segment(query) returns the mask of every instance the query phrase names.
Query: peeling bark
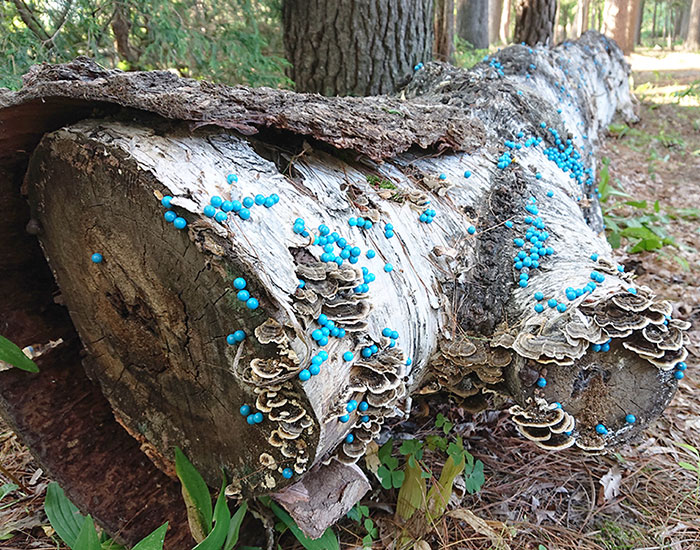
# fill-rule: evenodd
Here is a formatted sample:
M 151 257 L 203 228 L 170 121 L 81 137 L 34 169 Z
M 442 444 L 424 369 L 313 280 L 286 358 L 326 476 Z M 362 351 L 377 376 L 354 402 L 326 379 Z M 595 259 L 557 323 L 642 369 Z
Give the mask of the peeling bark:
M 632 120 L 627 66 L 617 45 L 592 31 L 579 40 L 553 49 L 512 46 L 468 71 L 436 63 L 419 70 L 399 98 L 327 98 L 270 90 L 231 89 L 155 73 L 106 72 L 86 62 L 35 69 L 22 92 L 0 95 L 0 121 L 6 130 L 0 143 L 0 160 L 22 172 L 30 154 L 25 180 L 39 239 L 91 362 L 86 365 L 123 423 L 166 471 L 174 445 L 181 446 L 212 485 L 223 466 L 231 480 L 230 495 L 278 492 L 291 483 L 314 484 L 305 476 L 315 464 L 324 488 L 336 478 L 334 462 L 355 463 L 388 418 L 408 415 L 412 394 L 448 390 L 479 407 L 490 406 L 494 394 L 514 399 L 513 418 L 523 435 L 545 449 L 577 447 L 590 452 L 605 451 L 636 435 L 663 410 L 677 388 L 672 368 L 685 358 L 685 323 L 667 318 L 669 306 L 619 271 L 604 236 L 593 176 L 576 180 L 547 158 L 543 148 L 559 148 L 555 136 L 572 140 L 583 166 L 594 175 L 597 135 L 618 111 Z M 547 247 L 523 288 L 512 260 L 521 250 L 516 241 L 538 217 L 548 233 Z M 214 194 L 231 201 L 258 194 L 281 197 L 272 207 L 254 206 L 249 221 L 232 215 L 218 223 L 202 214 Z M 312 235 L 322 223 L 363 252 L 357 264 L 323 262 Z M 321 350 L 312 336 L 321 313 L 348 333 L 344 338 L 330 338 L 320 373 L 304 382 L 297 376 Z M 243 276 L 260 307 L 250 311 L 236 297 L 233 280 Z M 164 220 L 160 197 L 173 196 L 172 209 L 189 223 L 179 231 Z M 592 290 L 567 300 L 564 288 L 586 286 L 594 269 L 602 278 Z M 245 403 L 265 414 L 263 423 L 250 426 L 237 410 Z M 536 313 L 536 291 L 567 306 Z M 368 410 L 342 421 L 349 401 L 367 402 Z M 348 218 L 360 216 L 373 222 L 371 230 L 348 226 Z M 248 335 L 242 343 L 229 346 L 225 336 L 241 328 Z M 362 266 L 375 275 L 368 292 L 355 291 L 363 282 Z M 305 219 L 308 237 L 291 231 L 295 218 Z M 437 214 L 433 223 L 420 223 L 419 216 L 432 208 Z M 495 166 L 506 151 L 516 158 L 506 167 Z M 90 254 L 99 251 L 106 260 L 91 265 Z M 334 514 L 352 503 L 342 499 L 333 505 Z M 382 332 L 387 327 L 399 334 L 394 342 Z M 361 352 L 374 344 L 378 351 L 366 358 Z M 309 508 L 294 512 L 302 525 Z M 322 508 L 329 498 L 308 499 Z

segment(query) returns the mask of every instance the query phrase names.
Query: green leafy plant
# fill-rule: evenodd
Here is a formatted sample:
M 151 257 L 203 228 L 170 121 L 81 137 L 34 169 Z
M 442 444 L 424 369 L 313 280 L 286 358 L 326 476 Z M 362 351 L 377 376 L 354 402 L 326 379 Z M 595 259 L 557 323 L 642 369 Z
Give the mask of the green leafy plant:
M 58 535 L 71 550 L 123 550 L 123 547 L 115 542 L 104 533 L 99 533 L 91 516 L 83 516 L 65 494 L 57 483 L 53 482 L 48 485 L 45 503 L 45 511 L 51 525 Z M 132 550 L 162 550 L 168 525 L 166 522 L 134 546 Z
M 22 370 L 35 373 L 39 371 L 37 365 L 17 346 L 9 340 L 0 335 L 0 360 Z
M 379 189 L 397 189 L 396 185 L 387 179 L 374 175 L 367 175 L 366 178 L 367 182 L 372 186 Z
M 366 534 L 362 539 L 363 548 L 371 548 L 378 535 L 378 530 L 373 521 L 369 515 L 369 508 L 358 503 L 347 513 L 348 517 L 364 527 Z
M 381 464 L 377 471 L 382 487 L 386 489 L 397 488 L 401 487 L 405 478 L 405 474 L 402 470 L 398 470 L 399 464 L 398 458 L 392 456 L 393 444 L 393 440 L 389 439 L 378 451 L 378 457 Z
M 176 472 L 181 483 L 183 497 L 185 501 L 191 533 L 198 543 L 193 550 L 232 550 L 238 542 L 240 527 L 247 510 L 247 503 L 243 502 L 235 514 L 231 516 L 225 494 L 226 480 L 224 475 L 221 488 L 213 510 L 209 490 L 203 478 L 180 449 L 176 447 L 175 452 Z

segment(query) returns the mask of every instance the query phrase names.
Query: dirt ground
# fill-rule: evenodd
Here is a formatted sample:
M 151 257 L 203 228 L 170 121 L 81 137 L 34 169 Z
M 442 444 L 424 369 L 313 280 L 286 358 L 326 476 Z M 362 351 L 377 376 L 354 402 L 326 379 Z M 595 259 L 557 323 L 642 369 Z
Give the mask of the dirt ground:
M 700 218 L 692 209 L 700 209 L 700 55 L 649 50 L 631 56 L 635 92 L 639 100 L 639 122 L 630 128 L 619 127 L 606 139 L 601 155 L 610 158 L 611 182 L 637 201 L 647 200 L 649 206 L 658 200 L 660 213 L 668 216 L 662 223 L 676 244 L 657 251 L 632 254 L 620 250 L 621 263 L 674 305 L 674 316 L 692 321 L 689 371 L 671 405 L 640 442 L 605 456 L 585 456 L 573 451 L 545 453 L 518 437 L 503 413 L 489 412 L 472 417 L 446 396 L 429 403 L 429 410 L 419 407 L 405 428 L 415 435 L 428 435 L 438 410 L 450 418 L 465 439 L 473 455 L 484 462 L 486 481 L 480 493 L 465 497 L 461 504 L 484 521 L 474 529 L 461 520 L 442 519 L 435 534 L 425 540 L 430 548 L 479 549 L 499 548 L 548 550 L 682 550 L 700 548 L 700 473 L 678 466 L 681 460 L 700 467 L 700 457 L 678 443 L 700 449 L 700 379 L 693 371 L 700 355 Z M 61 548 L 43 513 L 42 502 L 48 480 L 8 428 L 0 425 L 0 464 L 17 479 L 11 480 L 0 471 L 0 485 L 14 480 L 25 487 L 0 500 L 0 549 L 54 549 Z M 366 501 L 379 528 L 379 539 L 391 536 L 390 510 L 396 494 L 381 492 Z M 349 520 L 337 526 L 343 548 L 355 548 L 364 532 Z

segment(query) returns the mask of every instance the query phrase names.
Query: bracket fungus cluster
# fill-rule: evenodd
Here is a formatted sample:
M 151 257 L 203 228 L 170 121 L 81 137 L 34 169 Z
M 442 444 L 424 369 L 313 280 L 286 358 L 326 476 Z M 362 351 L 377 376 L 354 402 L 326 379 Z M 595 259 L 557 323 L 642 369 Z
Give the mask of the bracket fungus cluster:
M 174 444 L 181 447 L 212 484 L 223 467 L 231 479 L 230 496 L 278 492 L 317 465 L 356 462 L 388 418 L 407 416 L 413 393 L 453 392 L 474 410 L 507 402 L 519 433 L 549 451 L 573 447 L 596 453 L 631 438 L 663 411 L 685 370 L 685 322 L 671 317 L 671 307 L 616 266 L 604 235 L 595 182 L 595 151 L 599 132 L 617 113 L 633 118 L 625 61 L 616 45 L 595 32 L 552 49 L 511 46 L 467 71 L 440 64 L 418 64 L 412 80 L 397 98 L 325 98 L 282 91 L 219 87 L 162 73 L 124 73 L 104 70 L 86 60 L 35 69 L 21 92 L 0 94 L 0 119 L 10 131 L 0 140 L 0 157 L 23 176 L 38 238 L 84 346 L 93 359 L 89 371 L 124 424 L 167 462 Z M 13 117 L 29 104 L 50 114 L 35 128 L 20 131 Z M 74 105 L 73 118 L 57 114 L 66 101 Z M 89 256 L 97 249 L 105 260 L 91 265 Z

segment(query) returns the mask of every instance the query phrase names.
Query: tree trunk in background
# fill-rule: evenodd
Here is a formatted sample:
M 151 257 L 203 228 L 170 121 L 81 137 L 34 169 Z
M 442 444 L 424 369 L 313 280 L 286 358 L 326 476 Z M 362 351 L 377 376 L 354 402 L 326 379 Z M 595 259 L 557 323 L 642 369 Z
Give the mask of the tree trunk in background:
M 514 34 L 514 42 L 519 43 L 524 42 L 529 45 L 543 44 L 547 45 L 551 43 L 553 38 L 557 4 L 556 0 L 518 0 L 516 11 L 516 22 Z
M 606 0 L 604 17 L 603 32 L 615 40 L 627 56 L 634 49 L 637 18 L 639 7 L 639 0 Z
M 510 43 L 511 4 L 511 0 L 503 0 L 502 4 L 502 8 L 499 29 L 499 39 L 504 45 Z
M 133 517 L 91 502 L 92 490 L 119 496 L 143 473 L 135 463 L 151 460 L 172 476 L 173 445 L 180 446 L 212 487 L 225 470 L 229 496 L 271 494 L 284 504 L 304 502 L 317 514 L 294 518 L 306 532 L 315 535 L 346 512 L 369 486 L 363 478 L 357 490 L 345 491 L 345 474 L 365 475 L 355 465 L 385 424 L 409 415 L 412 395 L 451 390 L 475 408 L 486 408 L 495 393 L 518 404 L 509 410 L 521 434 L 542 448 L 608 451 L 639 434 L 664 410 L 677 388 L 673 367 L 686 358 L 687 323 L 671 317 L 674 309 L 621 270 L 603 231 L 603 217 L 594 187 L 597 138 L 618 111 L 630 123 L 634 118 L 626 65 L 619 48 L 595 32 L 553 49 L 506 48 L 468 72 L 445 64 L 427 64 L 397 97 L 329 98 L 266 88 L 211 86 L 163 72 L 110 72 L 83 58 L 66 65 L 34 67 L 21 92 L 0 91 L 0 168 L 12 174 L 0 179 L 0 206 L 29 203 L 30 209 L 0 217 L 0 314 L 4 335 L 27 347 L 67 334 L 27 329 L 61 311 L 65 327 L 78 333 L 39 358 L 61 365 L 66 349 L 74 351 L 71 368 L 85 369 L 124 429 L 107 413 L 88 437 L 110 428 L 131 434 L 147 455 L 116 445 L 110 448 L 109 475 L 84 477 L 79 487 L 66 474 L 95 443 L 94 438 L 55 433 L 73 453 L 69 462 L 53 447 L 43 452 L 67 493 L 102 522 L 127 524 Z M 0 411 L 14 418 L 22 404 L 40 427 L 42 415 L 64 426 L 73 414 L 85 425 L 95 421 L 83 400 L 64 399 L 61 410 L 35 406 L 52 393 L 52 371 L 34 374 L 0 371 Z M 215 219 L 207 213 L 215 195 L 230 202 L 257 197 L 246 217 L 222 206 Z M 33 300 L 33 266 L 43 270 L 46 311 Z M 21 380 L 45 380 L 44 394 L 22 394 Z M 575 178 L 550 159 L 558 150 L 577 167 Z M 261 413 L 262 422 L 250 424 L 238 409 L 244 404 Z M 374 223 L 371 228 L 350 227 L 348 219 L 359 216 Z M 36 254 L 28 262 L 20 245 L 30 240 Z M 24 232 L 29 220 L 42 251 Z M 573 146 L 561 151 L 559 137 L 570 136 Z M 427 210 L 437 216 L 434 224 L 420 223 Z M 174 224 L 163 217 L 168 208 L 181 220 Z M 95 251 L 105 256 L 101 264 L 89 261 Z M 245 331 L 240 342 L 226 336 Z M 517 163 L 509 156 L 517 143 Z M 166 543 L 168 550 L 189 547 Z
M 700 0 L 692 0 L 689 17 L 688 32 L 684 45 L 685 49 L 695 51 L 700 50 Z
M 689 2 L 685 4 L 683 8 L 681 21 L 680 36 L 684 42 L 686 40 L 688 35 L 690 15 L 691 11 L 692 3 L 690 0 Z
M 642 29 L 644 14 L 645 0 L 641 0 L 637 13 L 637 20 L 635 30 L 635 45 L 642 45 Z
M 652 38 L 656 38 L 657 34 L 657 18 L 658 0 L 654 0 L 652 28 L 651 34 Z
M 325 95 L 349 95 L 360 96 L 392 93 L 409 79 L 415 64 L 432 60 L 433 34 L 433 0 L 406 0 L 399 2 L 388 0 L 338 0 L 330 2 L 317 2 L 309 0 L 287 0 L 282 5 L 285 51 L 291 64 L 290 75 L 298 92 L 316 92 Z
M 454 0 L 435 0 L 435 39 L 434 56 L 436 60 L 450 63 L 454 63 L 454 29 L 455 25 L 454 16 Z
M 489 43 L 492 44 L 497 43 L 499 39 L 500 25 L 501 16 L 502 12 L 503 0 L 489 0 Z
M 486 49 L 489 45 L 489 0 L 461 0 L 458 5 L 457 18 L 457 33 L 460 38 L 468 42 L 473 47 L 477 49 Z
M 589 14 L 590 0 L 579 0 L 577 5 L 576 20 L 575 19 L 576 27 L 576 33 L 577 37 L 582 35 L 588 29 L 589 23 Z

